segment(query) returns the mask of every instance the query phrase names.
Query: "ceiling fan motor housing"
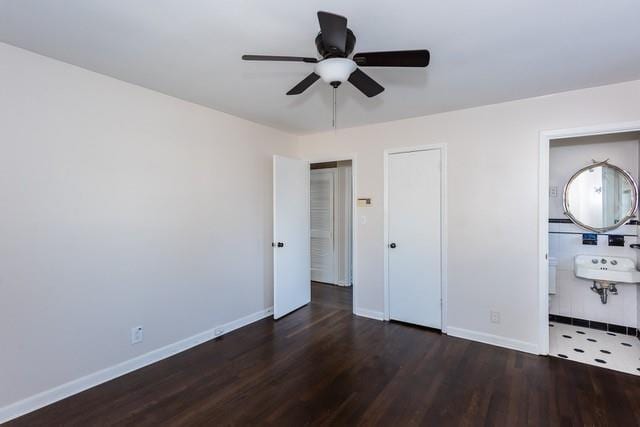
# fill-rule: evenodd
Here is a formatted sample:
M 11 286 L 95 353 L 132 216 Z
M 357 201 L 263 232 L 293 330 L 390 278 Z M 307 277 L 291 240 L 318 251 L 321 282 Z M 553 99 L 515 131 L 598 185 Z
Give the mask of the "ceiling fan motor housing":
M 330 47 L 325 47 L 323 42 L 322 33 L 318 34 L 315 40 L 315 42 L 318 52 L 322 58 L 341 57 L 343 58 L 349 56 L 353 51 L 355 46 L 356 40 L 355 36 L 351 30 L 347 28 L 346 48 L 346 52 L 342 52 L 338 49 Z

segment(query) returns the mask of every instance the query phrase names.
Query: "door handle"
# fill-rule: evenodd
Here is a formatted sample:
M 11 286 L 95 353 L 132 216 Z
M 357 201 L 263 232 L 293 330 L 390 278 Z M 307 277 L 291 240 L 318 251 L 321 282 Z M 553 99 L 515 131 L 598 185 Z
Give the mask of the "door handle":
M 279 248 L 284 247 L 284 243 L 282 242 L 276 242 L 278 243 L 273 242 L 272 245 L 272 247 L 277 247 Z
M 396 248 L 396 243 L 392 243 L 388 246 L 393 249 Z

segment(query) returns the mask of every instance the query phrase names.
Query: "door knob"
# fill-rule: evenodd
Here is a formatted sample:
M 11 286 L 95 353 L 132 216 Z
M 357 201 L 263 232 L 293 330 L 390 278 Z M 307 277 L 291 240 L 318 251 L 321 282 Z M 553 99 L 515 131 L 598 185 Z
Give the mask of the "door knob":
M 394 248 L 396 248 L 396 243 L 392 243 L 388 246 L 393 249 Z

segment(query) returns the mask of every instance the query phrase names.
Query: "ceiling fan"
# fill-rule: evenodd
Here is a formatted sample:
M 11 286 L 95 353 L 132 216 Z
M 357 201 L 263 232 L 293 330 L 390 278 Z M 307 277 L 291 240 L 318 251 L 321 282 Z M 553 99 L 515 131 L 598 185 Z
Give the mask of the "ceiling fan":
M 347 17 L 321 11 L 317 13 L 321 31 L 314 40 L 321 59 L 310 57 L 253 55 L 243 55 L 242 60 L 263 61 L 281 61 L 315 63 L 315 70 L 289 91 L 286 95 L 297 95 L 303 92 L 319 79 L 331 85 L 334 89 L 347 80 L 368 97 L 373 97 L 383 92 L 384 88 L 359 68 L 368 66 L 383 67 L 426 67 L 429 63 L 430 55 L 428 50 L 416 50 L 373 52 L 356 53 L 350 60 L 349 57 L 354 49 L 356 38 L 352 31 L 347 27 Z

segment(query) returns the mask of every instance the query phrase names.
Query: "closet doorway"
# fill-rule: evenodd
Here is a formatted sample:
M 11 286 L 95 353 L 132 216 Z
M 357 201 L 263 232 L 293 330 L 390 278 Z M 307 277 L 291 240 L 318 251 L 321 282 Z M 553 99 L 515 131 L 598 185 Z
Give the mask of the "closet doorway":
M 312 285 L 312 302 L 327 304 L 352 311 L 353 257 L 353 171 L 351 160 L 310 163 L 310 273 Z

